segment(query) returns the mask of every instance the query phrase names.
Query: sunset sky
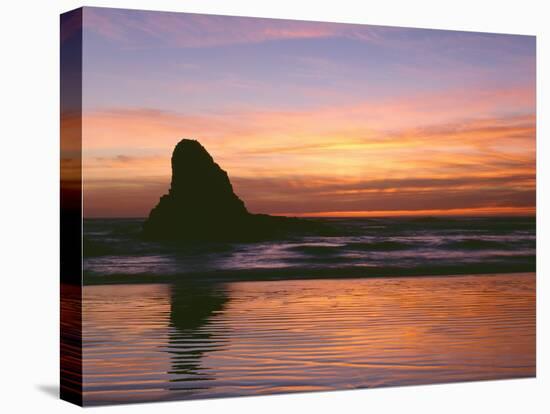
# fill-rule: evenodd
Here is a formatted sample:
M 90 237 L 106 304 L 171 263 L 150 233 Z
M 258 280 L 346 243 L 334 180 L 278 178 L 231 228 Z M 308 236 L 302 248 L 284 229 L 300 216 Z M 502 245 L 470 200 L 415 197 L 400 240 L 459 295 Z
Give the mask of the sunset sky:
M 534 214 L 535 203 L 535 37 L 311 22 L 106 9 L 84 8 L 83 143 L 84 217 L 144 217 L 168 189 L 170 180 L 170 153 L 181 138 L 197 138 L 229 175 L 236 192 L 251 212 L 311 216 L 351 216 L 432 214 Z

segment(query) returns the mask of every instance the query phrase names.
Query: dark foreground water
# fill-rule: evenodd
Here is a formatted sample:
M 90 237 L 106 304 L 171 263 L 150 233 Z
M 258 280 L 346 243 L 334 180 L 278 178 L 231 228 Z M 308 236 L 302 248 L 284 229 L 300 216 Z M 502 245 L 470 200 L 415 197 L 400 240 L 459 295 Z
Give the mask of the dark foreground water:
M 434 383 L 471 380 L 529 377 L 535 375 L 535 218 L 510 218 L 466 218 L 324 219 L 333 229 L 332 236 L 292 237 L 284 240 L 243 243 L 163 244 L 147 242 L 140 238 L 141 220 L 84 220 L 83 360 L 85 405 L 246 395 Z
M 344 389 L 475 380 L 528 377 L 535 375 L 535 278 L 533 273 L 514 274 L 362 279 L 180 283 L 85 286 L 84 291 L 83 316 L 84 404 L 95 404 L 250 395 L 273 393 Z
M 244 243 L 159 244 L 140 240 L 142 219 L 84 220 L 85 283 L 103 283 L 145 278 L 150 281 L 171 279 L 176 281 L 186 275 L 205 276 L 220 275 L 238 280 L 272 278 L 406 275 L 462 274 L 502 272 L 522 272 L 535 270 L 535 217 L 484 218 L 400 218 L 358 219 L 318 219 L 335 229 L 331 237 L 295 237 L 284 240 Z

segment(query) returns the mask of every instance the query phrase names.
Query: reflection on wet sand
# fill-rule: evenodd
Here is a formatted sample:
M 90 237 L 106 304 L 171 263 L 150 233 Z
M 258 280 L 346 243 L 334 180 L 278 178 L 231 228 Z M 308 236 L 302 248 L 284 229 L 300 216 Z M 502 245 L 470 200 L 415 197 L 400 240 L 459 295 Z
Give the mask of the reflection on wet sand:
M 507 274 L 509 275 L 403 278 L 180 284 L 88 286 L 84 289 L 84 340 L 85 404 L 91 404 L 246 395 L 299 391 L 325 390 L 472 380 L 528 377 L 535 375 L 535 274 Z
M 211 340 L 213 333 L 203 329 L 213 314 L 222 310 L 227 298 L 223 286 L 207 283 L 181 283 L 173 285 L 110 285 L 85 287 L 84 341 L 85 403 L 112 403 L 132 401 L 151 401 L 187 397 L 191 397 L 195 389 L 200 389 L 200 382 L 212 379 L 201 367 L 201 359 L 204 353 L 219 348 L 222 341 L 215 342 Z M 173 391 L 179 391 L 177 398 Z
M 171 377 L 170 382 L 186 382 L 182 385 L 172 385 L 168 388 L 175 390 L 184 390 L 188 392 L 202 388 L 197 381 L 212 380 L 212 376 L 200 366 L 203 354 L 220 348 L 224 341 L 214 339 L 215 335 L 212 331 L 204 329 L 213 315 L 222 311 L 224 305 L 227 301 L 225 290 L 221 285 L 207 283 L 201 284 L 182 283 L 172 286 L 171 292 L 170 335 L 168 348 L 171 355 L 171 369 L 167 372 Z

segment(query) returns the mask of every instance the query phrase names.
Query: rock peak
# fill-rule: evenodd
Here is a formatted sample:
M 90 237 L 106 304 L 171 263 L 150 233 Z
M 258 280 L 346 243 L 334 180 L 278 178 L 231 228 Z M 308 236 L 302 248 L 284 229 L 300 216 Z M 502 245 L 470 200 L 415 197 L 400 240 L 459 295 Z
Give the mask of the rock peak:
M 226 198 L 226 202 L 242 205 L 232 207 L 246 211 L 244 207 L 244 203 L 235 195 L 227 174 L 213 159 L 206 149 L 196 140 L 183 139 L 176 145 L 171 158 L 172 174 L 171 185 L 169 194 L 175 197 L 185 197 L 187 206 L 193 199 L 199 204 L 213 201 L 211 197 L 217 198 L 222 197 Z M 228 206 L 224 204 L 222 206 L 227 208 Z
M 234 192 L 226 172 L 216 163 L 208 152 L 197 140 L 183 139 L 176 146 L 171 157 L 172 171 L 171 185 L 168 194 L 163 195 L 156 206 L 151 212 L 144 226 L 145 234 L 153 238 L 187 238 L 194 239 L 216 232 L 220 229 L 227 227 L 227 223 L 233 220 L 238 220 L 249 214 L 244 204 Z
M 193 240 L 212 241 L 249 240 L 268 237 L 275 237 L 284 232 L 293 231 L 304 226 L 304 222 L 296 219 L 249 213 L 243 202 L 234 192 L 227 173 L 217 164 L 205 148 L 197 140 L 183 139 L 175 146 L 171 159 L 172 173 L 171 184 L 168 193 L 162 196 L 157 204 L 151 211 L 143 226 L 143 231 L 146 238 L 157 240 Z

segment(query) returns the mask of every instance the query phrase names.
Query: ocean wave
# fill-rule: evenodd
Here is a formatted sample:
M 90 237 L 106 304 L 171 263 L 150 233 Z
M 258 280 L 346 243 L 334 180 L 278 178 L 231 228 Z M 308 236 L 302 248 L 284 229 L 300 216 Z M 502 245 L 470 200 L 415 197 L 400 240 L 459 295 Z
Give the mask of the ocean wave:
M 444 248 L 447 249 L 477 250 L 483 249 L 498 250 L 514 250 L 518 248 L 517 243 L 503 242 L 495 241 L 491 240 L 477 239 L 463 239 L 465 240 L 452 241 L 445 243 Z
M 373 269 L 385 275 L 387 269 L 398 268 L 400 273 L 411 273 L 485 272 L 497 269 L 515 269 L 519 271 L 533 271 L 535 267 L 535 218 L 493 219 L 474 218 L 464 219 L 409 220 L 401 218 L 397 219 L 328 220 L 339 231 L 333 236 L 317 236 L 249 243 L 162 243 L 143 240 L 140 236 L 141 220 L 84 220 L 84 272 L 91 275 L 112 274 L 149 274 L 157 276 L 167 274 L 210 273 L 220 271 L 242 272 L 248 270 L 261 272 L 262 268 L 277 269 L 278 274 L 300 274 L 306 271 L 325 268 L 331 274 L 340 269 L 346 275 L 349 268 Z
M 412 243 L 410 243 L 388 240 L 390 241 L 359 242 L 350 243 L 345 246 L 346 249 L 364 251 L 392 251 L 413 249 L 418 247 Z

